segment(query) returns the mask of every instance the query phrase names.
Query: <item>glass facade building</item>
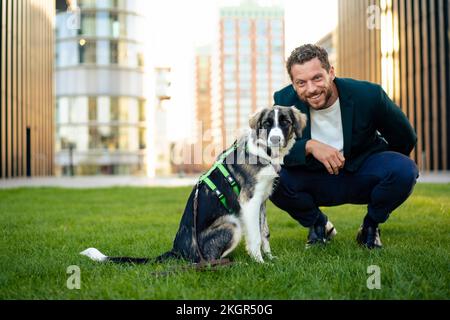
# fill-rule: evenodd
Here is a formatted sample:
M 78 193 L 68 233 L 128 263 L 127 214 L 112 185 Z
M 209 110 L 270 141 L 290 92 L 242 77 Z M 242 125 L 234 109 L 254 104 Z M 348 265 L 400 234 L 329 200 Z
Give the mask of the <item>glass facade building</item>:
M 219 28 L 220 32 L 218 52 L 214 65 L 218 70 L 219 81 L 215 83 L 213 102 L 213 126 L 215 142 L 225 146 L 231 143 L 239 131 L 248 126 L 249 115 L 258 109 L 273 105 L 273 92 L 281 88 L 286 83 L 284 47 L 284 9 L 277 7 L 261 7 L 249 1 L 238 7 L 230 7 L 222 8 L 220 14 L 220 23 Z
M 79 11 L 59 12 L 56 16 L 56 131 L 56 174 L 61 175 L 71 174 L 73 169 L 75 175 L 116 174 L 147 174 L 147 121 L 146 100 L 144 94 L 144 41 L 145 21 L 143 16 L 139 14 L 139 5 L 145 0 L 100 0 L 96 1 L 78 0 Z M 78 14 L 78 24 L 74 27 L 69 27 L 68 20 L 73 14 Z

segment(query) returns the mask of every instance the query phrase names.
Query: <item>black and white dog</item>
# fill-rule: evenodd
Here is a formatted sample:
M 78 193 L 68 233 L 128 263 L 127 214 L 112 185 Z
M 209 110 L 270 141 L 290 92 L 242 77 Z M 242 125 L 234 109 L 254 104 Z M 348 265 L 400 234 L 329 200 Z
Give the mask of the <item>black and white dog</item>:
M 196 215 L 192 214 L 196 187 L 191 193 L 185 209 L 171 250 L 154 259 L 144 258 L 118 257 L 107 257 L 95 248 L 87 249 L 80 253 L 98 261 L 127 262 L 138 263 L 159 262 L 169 258 L 180 258 L 198 262 L 202 259 L 209 261 L 220 259 L 226 256 L 235 249 L 244 234 L 246 239 L 246 248 L 250 256 L 258 262 L 264 262 L 262 252 L 268 259 L 273 259 L 269 243 L 269 230 L 266 217 L 265 202 L 272 192 L 274 180 L 278 175 L 283 158 L 287 155 L 294 143 L 296 138 L 301 136 L 302 131 L 306 124 L 306 116 L 294 107 L 282 107 L 276 106 L 263 109 L 252 116 L 249 122 L 250 131 L 236 141 L 238 147 L 225 158 L 224 164 L 239 185 L 241 190 L 238 197 L 219 173 L 212 173 L 211 177 L 215 182 L 218 189 L 222 191 L 234 213 L 230 214 L 220 202 L 214 193 L 204 183 L 198 186 L 198 204 Z M 194 233 L 194 216 L 198 216 L 195 222 L 196 229 Z

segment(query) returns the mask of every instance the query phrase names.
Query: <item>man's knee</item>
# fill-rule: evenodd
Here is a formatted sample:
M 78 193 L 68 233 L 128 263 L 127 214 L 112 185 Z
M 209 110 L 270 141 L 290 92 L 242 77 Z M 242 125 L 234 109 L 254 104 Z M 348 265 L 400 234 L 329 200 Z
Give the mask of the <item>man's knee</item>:
M 400 186 L 406 189 L 412 188 L 415 184 L 419 174 L 417 166 L 413 160 L 408 157 L 402 155 L 394 161 L 390 169 L 391 176 L 397 186 Z

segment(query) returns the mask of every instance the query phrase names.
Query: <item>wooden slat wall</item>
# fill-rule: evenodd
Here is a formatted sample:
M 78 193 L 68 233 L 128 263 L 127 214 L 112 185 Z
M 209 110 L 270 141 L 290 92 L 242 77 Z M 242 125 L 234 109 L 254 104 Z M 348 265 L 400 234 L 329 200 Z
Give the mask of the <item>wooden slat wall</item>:
M 1 55 L 0 60 L 1 58 L 0 76 L 1 82 L 1 91 L 0 102 L 1 106 L 0 111 L 0 177 L 6 176 L 6 114 L 6 84 L 7 80 L 6 65 L 6 54 L 3 53 L 6 49 L 6 0 L 0 0 L 1 6 L 0 5 L 1 25 L 1 36 L 0 41 Z
M 0 68 L 1 105 L 0 120 L 0 178 L 9 178 L 27 175 L 27 127 L 31 132 L 31 176 L 53 175 L 53 135 L 54 126 L 53 51 L 55 3 L 49 0 L 0 0 L 1 20 L 1 28 L 0 49 L 1 53 Z
M 338 26 L 337 70 L 337 75 L 341 77 L 347 77 L 381 83 L 381 65 L 380 60 L 381 56 L 380 35 L 380 30 L 376 28 L 369 30 L 367 26 L 368 13 L 367 12 L 369 6 L 374 5 L 379 5 L 379 0 L 340 0 L 338 8 L 339 21 Z
M 429 54 L 430 48 L 428 45 L 428 22 L 429 18 L 428 1 L 421 1 L 418 8 L 422 13 L 420 29 L 420 33 L 422 36 L 422 43 L 424 44 L 421 49 L 422 51 L 421 59 L 420 63 L 422 67 L 422 74 L 418 76 L 423 80 L 423 100 L 422 100 L 424 109 L 423 110 L 422 121 L 423 125 L 422 129 L 424 133 L 422 139 L 418 139 L 422 144 L 422 150 L 424 150 L 424 162 L 421 167 L 430 165 L 431 158 L 431 146 L 430 133 L 431 135 L 430 124 L 431 120 L 430 115 L 431 108 L 426 109 L 425 106 L 431 106 L 430 101 L 430 97 L 429 80 L 430 76 L 429 71 L 429 60 L 430 62 Z M 435 127 L 433 123 L 432 127 Z
M 440 113 L 440 121 L 438 124 L 441 130 L 439 136 L 441 140 L 440 150 L 442 166 L 443 171 L 449 169 L 448 158 L 449 158 L 448 153 L 450 150 L 450 142 L 449 138 L 448 123 L 450 110 L 450 91 L 450 75 L 449 77 L 450 69 L 450 22 L 449 23 L 450 15 L 450 5 L 448 0 L 439 0 L 436 15 L 439 17 L 433 17 L 438 21 L 439 37 L 439 67 L 438 69 L 440 77 L 438 81 L 440 84 L 440 95 L 439 100 L 440 104 L 438 113 Z
M 394 89 L 391 97 L 402 109 L 417 132 L 419 142 L 411 155 L 422 171 L 449 170 L 448 162 L 450 149 L 449 141 L 450 75 L 449 12 L 450 3 L 446 0 L 392 0 L 392 14 L 393 38 L 398 38 L 399 50 L 393 52 L 394 70 L 391 76 L 394 81 Z M 367 6 L 381 3 L 377 0 L 339 0 L 338 46 L 338 76 L 362 79 L 381 84 L 381 47 L 380 30 L 370 30 L 362 24 L 367 20 Z M 364 15 L 364 21 L 359 18 Z
M 418 166 L 420 170 L 424 170 L 423 157 L 424 159 L 423 146 L 422 117 L 422 99 L 423 91 L 421 87 L 422 72 L 421 67 L 421 62 L 422 48 L 420 26 L 420 0 L 414 0 L 412 9 L 413 13 L 413 37 L 414 45 L 413 43 L 414 57 L 414 72 L 412 76 L 414 83 L 415 104 L 413 106 L 416 119 L 415 126 L 416 131 L 418 138 L 416 149 L 416 161 Z

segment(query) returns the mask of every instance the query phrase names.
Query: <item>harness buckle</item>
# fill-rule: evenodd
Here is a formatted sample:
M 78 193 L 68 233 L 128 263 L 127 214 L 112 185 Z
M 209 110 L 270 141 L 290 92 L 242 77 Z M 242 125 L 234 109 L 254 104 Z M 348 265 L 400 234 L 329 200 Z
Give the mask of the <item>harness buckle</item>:
M 216 189 L 215 192 L 217 197 L 220 199 L 224 198 L 224 196 L 222 192 L 220 190 Z

